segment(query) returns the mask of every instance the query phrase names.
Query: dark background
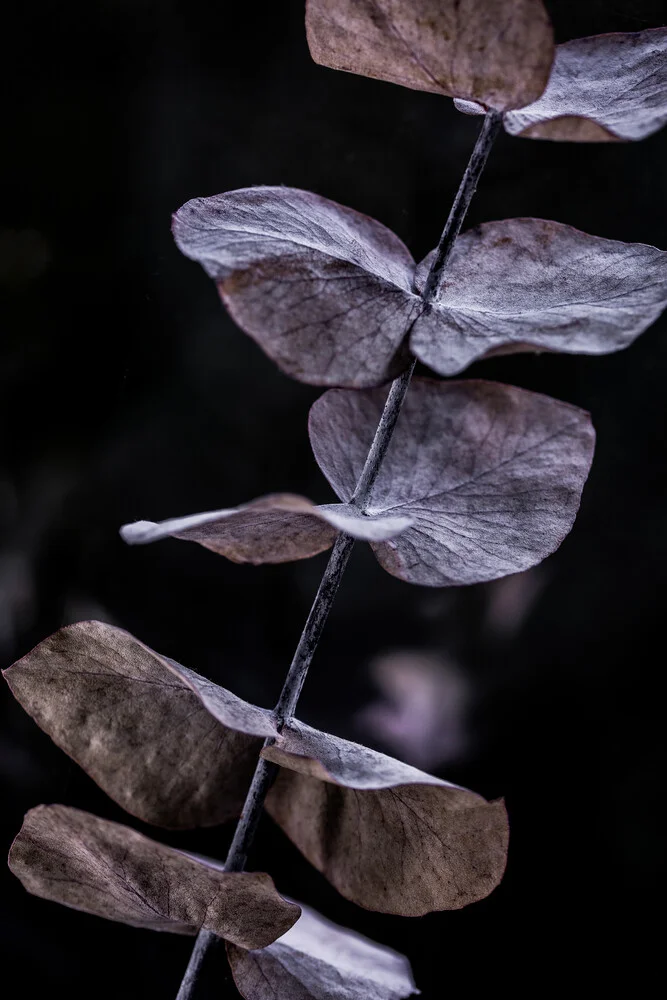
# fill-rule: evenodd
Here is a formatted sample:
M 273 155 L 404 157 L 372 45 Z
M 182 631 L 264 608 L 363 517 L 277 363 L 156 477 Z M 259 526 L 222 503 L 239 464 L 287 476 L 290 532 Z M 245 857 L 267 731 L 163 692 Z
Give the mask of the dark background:
M 243 568 L 181 541 L 131 549 L 117 538 L 119 524 L 229 506 L 273 490 L 299 491 L 323 503 L 332 497 L 309 452 L 305 415 L 320 391 L 286 379 L 225 316 L 211 281 L 171 243 L 169 214 L 189 198 L 264 182 L 308 188 L 370 214 L 396 230 L 419 258 L 435 245 L 480 123 L 457 114 L 449 100 L 319 68 L 308 58 L 301 1 L 256 5 L 187 0 L 99 0 L 16 4 L 4 20 L 3 206 L 0 245 L 2 304 L 0 463 L 0 654 L 5 666 L 65 622 L 98 617 L 123 626 L 158 650 L 264 705 L 274 702 L 327 556 L 279 567 Z M 533 998 L 556 984 L 595 995 L 630 975 L 634 996 L 645 996 L 655 949 L 652 916 L 662 855 L 659 816 L 663 706 L 656 689 L 663 661 L 667 500 L 664 466 L 667 360 L 665 321 L 659 321 L 627 351 L 605 357 L 515 356 L 477 364 L 468 372 L 540 390 L 592 410 L 599 445 L 578 521 L 562 548 L 537 571 L 509 582 L 450 591 L 412 587 L 386 575 L 363 546 L 356 547 L 298 713 L 311 723 L 401 754 L 362 711 L 383 697 L 369 666 L 383 652 L 427 653 L 447 671 L 454 661 L 466 693 L 463 715 L 453 706 L 450 723 L 464 732 L 432 764 L 437 772 L 492 797 L 506 795 L 513 833 L 507 877 L 490 898 L 463 911 L 410 920 L 367 913 L 342 900 L 266 819 L 251 864 L 274 875 L 279 888 L 339 921 L 407 952 L 426 999 L 499 988 Z M 600 236 L 667 247 L 666 130 L 638 144 L 572 145 L 499 138 L 470 213 L 469 223 L 518 215 L 552 218 Z M 27 896 L 13 876 L 3 874 L 1 917 L 5 976 L 14 971 L 28 997 L 61 990 L 70 997 L 174 997 L 192 942 L 107 923 Z M 123 821 L 123 813 L 34 725 L 3 687 L 0 739 L 1 838 L 7 849 L 26 809 L 43 801 L 68 803 Z M 559 41 L 586 34 L 657 26 L 665 16 L 661 2 L 574 2 L 549 3 Z M 175 836 L 144 829 L 173 843 L 222 858 L 232 831 L 226 828 Z M 233 995 L 220 962 L 207 995 Z

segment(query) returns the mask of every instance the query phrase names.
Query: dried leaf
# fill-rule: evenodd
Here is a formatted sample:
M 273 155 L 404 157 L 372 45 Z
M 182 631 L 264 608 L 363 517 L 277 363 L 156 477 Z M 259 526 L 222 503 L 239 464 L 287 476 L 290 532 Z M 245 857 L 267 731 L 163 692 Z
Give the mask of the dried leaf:
M 236 508 L 205 513 L 165 521 L 158 523 L 141 521 L 123 526 L 120 534 L 128 544 L 145 544 L 171 536 L 200 543 L 207 548 L 236 562 L 277 563 L 310 557 L 330 547 L 339 531 L 365 541 L 379 541 L 392 538 L 412 525 L 410 518 L 402 516 L 376 517 L 363 515 L 357 507 L 336 504 L 316 506 L 303 497 L 290 494 L 273 494 Z
M 598 354 L 623 349 L 653 321 L 667 304 L 666 253 L 655 248 L 600 239 L 558 223 L 528 218 L 487 223 L 458 237 L 437 299 L 426 305 L 421 296 L 433 253 L 417 267 L 402 242 L 377 222 L 310 193 L 286 188 L 253 188 L 188 203 L 176 216 L 174 229 L 180 248 L 217 280 L 234 318 L 287 373 L 312 384 L 360 388 L 381 385 L 408 365 L 408 349 L 441 374 L 455 374 L 485 355 L 535 349 Z M 332 522 L 330 508 L 315 508 L 302 498 L 280 493 L 230 511 L 212 512 L 211 519 L 226 518 L 224 545 L 217 547 L 222 525 L 217 525 L 215 550 L 239 561 L 280 561 L 312 555 L 329 546 L 334 535 L 316 516 Z M 146 522 L 127 531 L 126 540 L 138 541 Z M 251 526 L 262 524 L 262 538 L 252 538 Z
M 602 354 L 626 348 L 667 307 L 667 252 L 642 244 L 630 244 L 590 236 L 567 225 L 537 219 L 521 218 L 483 224 L 458 238 L 448 264 L 444 283 L 432 307 L 424 312 L 413 326 L 409 346 L 419 359 L 441 374 L 456 374 L 485 354 L 540 349 L 572 353 Z M 434 254 L 429 255 L 417 268 L 416 283 L 422 289 Z
M 149 839 L 127 827 L 61 805 L 41 806 L 29 811 L 10 851 L 9 866 L 29 893 L 96 915 L 142 928 L 192 935 L 205 928 L 243 948 L 263 948 L 285 933 L 298 919 L 301 908 L 279 896 L 269 875 L 257 873 L 226 873 L 219 868 Z
M 526 137 L 582 142 L 597 141 L 640 140 L 658 130 L 667 122 L 667 27 L 631 33 L 613 33 L 577 39 L 558 46 L 548 86 L 540 98 L 533 103 L 504 115 L 504 126 L 510 134 Z
M 506 813 L 502 802 L 489 803 L 475 793 L 444 781 L 363 746 L 315 730 L 294 720 L 286 727 L 276 743 L 262 750 L 262 755 L 283 768 L 267 800 L 267 809 L 307 859 L 348 899 L 370 910 L 416 917 L 435 910 L 460 908 L 487 896 L 498 884 L 505 869 L 508 833 Z
M 572 526 L 592 459 L 594 436 L 588 413 L 540 394 L 498 384 L 474 380 L 445 383 L 416 378 L 411 387 L 373 491 L 369 513 L 390 516 L 399 512 L 413 518 L 415 524 L 393 540 L 370 544 L 384 569 L 409 582 L 432 586 L 468 584 L 496 578 L 534 566 L 555 550 Z M 386 390 L 355 391 L 329 390 L 313 404 L 310 416 L 310 439 L 318 464 L 343 502 L 350 499 L 372 441 L 386 396 Z
M 238 811 L 259 753 L 259 735 L 279 736 L 269 714 L 157 654 L 120 629 L 88 621 L 62 629 L 5 672 L 15 695 L 45 731 L 120 803 L 148 821 L 176 827 L 211 825 Z M 304 853 L 343 892 L 369 908 L 405 914 L 461 906 L 488 893 L 502 876 L 507 822 L 502 804 L 487 804 L 479 796 L 379 754 L 294 722 L 266 755 L 286 768 L 269 797 L 269 810 Z
M 310 908 L 302 906 L 300 919 L 288 932 L 271 945 L 261 950 L 250 951 L 228 944 L 227 950 L 236 986 L 245 1000 L 276 1000 L 279 996 L 294 1000 L 401 1000 L 419 992 L 415 986 L 408 960 L 402 955 L 327 920 Z
M 541 0 L 308 0 L 306 18 L 307 36 L 313 60 L 322 65 L 396 83 L 409 88 L 480 101 L 499 110 L 521 106 L 538 98 L 546 84 L 553 57 L 553 39 L 551 26 Z
M 81 765 L 105 792 L 130 813 L 147 822 L 175 829 L 220 823 L 239 815 L 264 737 L 277 732 L 269 712 L 249 704 L 193 672 L 156 653 L 122 629 L 95 621 L 78 623 L 58 630 L 5 672 L 5 678 L 18 701 L 55 743 Z
M 398 375 L 410 362 L 402 342 L 410 322 L 419 309 L 420 299 L 410 291 L 414 266 L 412 257 L 400 239 L 375 220 L 306 191 L 276 187 L 256 187 L 189 201 L 174 215 L 173 230 L 177 246 L 186 256 L 201 263 L 208 275 L 216 281 L 221 296 L 234 321 L 257 342 L 282 370 L 296 379 L 316 385 L 343 385 L 361 387 L 380 384 Z

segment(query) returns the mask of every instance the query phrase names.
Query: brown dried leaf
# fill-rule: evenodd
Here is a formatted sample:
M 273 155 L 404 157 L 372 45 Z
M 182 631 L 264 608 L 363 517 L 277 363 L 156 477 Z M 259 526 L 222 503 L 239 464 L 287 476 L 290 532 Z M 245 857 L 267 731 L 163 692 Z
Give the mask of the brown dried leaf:
M 226 873 L 219 868 L 149 839 L 127 827 L 61 805 L 41 806 L 29 811 L 10 851 L 9 867 L 30 893 L 85 912 L 142 928 L 192 935 L 205 928 L 243 948 L 263 948 L 285 933 L 299 917 L 300 907 L 280 897 L 270 876 L 258 873 Z
M 410 518 L 403 516 L 379 517 L 366 516 L 350 505 L 335 504 L 316 506 L 304 497 L 290 494 L 272 494 L 236 508 L 204 513 L 160 522 L 141 521 L 122 526 L 120 534 L 128 544 L 144 544 L 168 537 L 194 541 L 238 563 L 277 563 L 310 557 L 330 547 L 339 531 L 361 540 L 380 541 L 392 538 L 412 525 Z
M 264 737 L 277 732 L 269 712 L 247 703 L 213 683 L 153 651 L 124 630 L 98 622 L 80 622 L 57 631 L 3 673 L 17 700 L 56 744 L 85 769 L 101 788 L 125 809 L 146 822 L 172 828 L 215 825 L 239 815 Z
M 409 582 L 432 586 L 461 585 L 493 579 L 534 566 L 557 548 L 573 524 L 592 459 L 595 435 L 587 412 L 548 397 L 509 386 L 475 380 L 445 383 L 424 379 L 414 379 L 368 505 L 369 513 L 387 516 L 400 512 L 413 518 L 415 525 L 390 542 L 370 543 L 383 568 Z M 351 497 L 374 435 L 386 396 L 384 389 L 355 392 L 331 389 L 316 401 L 310 412 L 310 439 L 318 464 L 343 502 Z
M 408 916 L 418 916 L 436 910 L 460 908 L 487 896 L 501 880 L 505 867 L 508 835 L 507 818 L 502 802 L 489 803 L 475 793 L 432 776 L 368 748 L 318 731 L 293 720 L 275 744 L 262 750 L 262 755 L 283 768 L 267 800 L 267 810 L 311 863 L 347 898 L 368 909 Z
M 186 256 L 199 262 L 216 282 L 222 298 L 232 317 L 288 375 L 310 384 L 361 387 L 381 384 L 402 372 L 410 361 L 402 342 L 410 322 L 419 309 L 420 299 L 410 291 L 415 262 L 404 245 L 388 228 L 362 214 L 311 193 L 290 188 L 256 187 L 189 201 L 174 215 L 173 230 L 177 246 Z
M 546 85 L 554 53 L 552 29 L 541 0 L 308 0 L 306 18 L 307 37 L 313 59 L 322 65 L 396 83 L 410 88 L 478 101 L 500 110 L 521 106 L 538 98 Z
M 300 919 L 288 932 L 268 947 L 252 952 L 227 944 L 227 950 L 236 986 L 245 1000 L 274 1000 L 278 997 L 288 997 L 292 1000 L 401 1000 L 419 992 L 415 986 L 408 960 L 402 955 L 327 920 L 310 908 L 302 906 Z
M 146 820 L 178 828 L 220 822 L 239 808 L 259 752 L 258 735 L 278 736 L 270 714 L 156 654 L 122 630 L 90 621 L 62 629 L 5 672 L 14 693 L 43 729 L 119 802 Z M 368 749 L 319 732 L 295 721 L 266 755 L 286 768 L 269 798 L 268 809 L 304 853 L 346 895 L 369 908 L 402 914 L 461 906 L 488 893 L 502 876 L 507 822 L 502 804 L 487 804 L 479 796 Z
M 526 137 L 579 142 L 598 141 L 641 140 L 667 123 L 667 27 L 631 33 L 614 33 L 577 39 L 558 46 L 548 86 L 540 98 L 533 103 L 504 115 L 504 125 L 510 134 Z
M 625 348 L 654 321 L 667 305 L 667 252 L 642 244 L 631 244 L 590 236 L 567 225 L 538 219 L 520 218 L 482 224 L 459 237 L 447 265 L 444 283 L 433 305 L 417 319 L 410 336 L 410 348 L 419 359 L 441 374 L 456 374 L 477 359 L 491 353 L 538 349 L 571 353 L 604 354 Z M 416 286 L 423 289 L 434 251 L 417 267 Z

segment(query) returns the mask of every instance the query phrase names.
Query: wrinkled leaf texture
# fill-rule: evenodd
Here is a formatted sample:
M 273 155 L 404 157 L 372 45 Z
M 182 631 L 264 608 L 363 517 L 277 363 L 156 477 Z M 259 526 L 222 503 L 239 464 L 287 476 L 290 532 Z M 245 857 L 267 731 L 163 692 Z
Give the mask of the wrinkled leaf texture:
M 240 700 L 224 689 L 152 651 L 124 630 L 98 622 L 81 622 L 57 631 L 4 673 L 15 696 L 36 721 L 119 804 L 147 822 L 178 828 L 214 824 L 239 812 L 264 735 L 273 735 L 276 742 L 262 753 L 280 765 L 280 775 L 267 800 L 268 811 L 308 859 L 349 899 L 372 910 L 408 915 L 461 907 L 484 897 L 497 885 L 504 871 L 508 832 L 504 806 L 371 750 L 292 721 L 279 736 L 270 713 Z
M 173 227 L 176 243 L 185 255 L 199 262 L 214 280 L 232 317 L 288 375 L 315 385 L 355 388 L 375 387 L 397 376 L 410 362 L 410 352 L 441 375 L 455 375 L 475 361 L 494 354 L 532 349 L 603 355 L 626 347 L 657 318 L 667 304 L 667 253 L 650 246 L 602 239 L 555 222 L 528 218 L 489 222 L 463 234 L 456 242 L 437 296 L 427 304 L 421 296 L 432 254 L 417 266 L 400 239 L 378 222 L 318 195 L 292 188 L 256 187 L 189 201 L 175 214 Z
M 308 0 L 306 10 L 306 30 L 312 58 L 325 66 L 399 84 L 409 88 L 477 101 L 499 110 L 522 106 L 537 99 L 546 85 L 554 51 L 551 25 L 541 0 Z
M 383 541 L 394 536 L 413 524 L 409 517 L 375 517 L 365 515 L 355 506 L 336 504 L 316 506 L 305 498 L 291 494 L 274 494 L 253 501 L 240 507 L 167 520 L 159 523 L 142 521 L 126 525 L 121 529 L 121 537 L 130 544 L 144 544 L 169 537 L 193 541 L 236 562 L 276 563 L 309 557 L 330 548 L 338 532 L 342 531 L 357 539 L 368 541 Z
M 547 88 L 538 100 L 525 107 L 507 112 L 502 119 L 509 134 L 530 138 L 585 142 L 641 140 L 661 128 L 667 121 L 667 28 L 656 28 L 632 33 L 613 33 L 576 39 L 558 46 L 554 63 Z M 457 107 L 466 113 L 485 114 L 485 108 L 478 104 L 456 101 Z
M 382 567 L 404 581 L 429 586 L 463 585 L 486 581 L 529 568 L 552 553 L 572 527 L 592 458 L 595 436 L 587 413 L 551 398 L 505 385 L 475 380 L 445 383 L 414 378 L 364 516 L 338 521 L 341 530 L 369 541 Z M 349 503 L 365 462 L 385 402 L 386 390 L 349 391 L 329 390 L 312 406 L 309 425 L 312 448 L 320 467 L 343 503 L 326 507 L 329 517 L 339 509 L 346 518 L 353 509 Z M 168 535 L 197 541 L 227 555 L 228 511 L 154 524 L 143 522 L 122 528 L 126 540 L 148 541 Z M 276 561 L 276 551 L 282 558 L 289 543 L 289 558 L 304 558 L 313 554 L 309 534 L 301 548 L 294 543 L 298 533 L 285 529 L 284 514 L 277 534 L 274 524 L 253 520 L 242 541 L 253 562 Z M 367 524 L 365 536 L 355 528 Z
M 143 928 L 192 935 L 204 928 L 243 948 L 263 948 L 285 933 L 299 917 L 300 907 L 280 897 L 269 875 L 257 873 L 225 873 L 221 868 L 154 841 L 125 826 L 61 805 L 43 805 L 29 811 L 10 851 L 9 867 L 30 893 L 91 914 Z
M 464 113 L 483 114 L 490 108 L 504 112 L 504 126 L 510 134 L 524 137 L 580 142 L 641 140 L 667 123 L 667 27 L 606 34 L 571 40 L 554 48 L 550 24 L 541 0 L 343 0 L 307 0 L 306 27 L 312 58 L 321 65 L 452 97 Z
M 292 1000 L 402 1000 L 417 992 L 408 960 L 404 956 L 329 921 L 310 908 L 302 906 L 302 913 L 297 923 L 275 943 L 261 950 L 249 951 L 228 944 L 227 951 L 235 982 L 242 996 L 248 1000 L 275 1000 L 278 996 Z

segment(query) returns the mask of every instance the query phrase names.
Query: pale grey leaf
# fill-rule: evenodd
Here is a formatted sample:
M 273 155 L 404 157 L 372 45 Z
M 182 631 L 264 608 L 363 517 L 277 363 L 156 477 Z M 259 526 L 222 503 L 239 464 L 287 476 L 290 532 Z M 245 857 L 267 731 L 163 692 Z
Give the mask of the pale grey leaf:
M 218 824 L 239 815 L 264 737 L 277 733 L 270 713 L 248 703 L 193 672 L 156 653 L 124 630 L 98 622 L 81 622 L 55 632 L 5 672 L 5 678 L 18 701 L 55 743 L 81 765 L 106 793 L 130 813 L 149 823 L 176 828 Z
M 555 550 L 572 526 L 592 459 L 594 436 L 588 413 L 551 398 L 512 387 L 478 380 L 445 383 L 416 378 L 412 384 L 368 506 L 369 513 L 386 515 L 409 515 L 415 523 L 393 541 L 371 544 L 380 563 L 391 573 L 409 582 L 432 586 L 476 583 L 528 569 Z M 350 500 L 368 452 L 387 394 L 382 390 L 356 392 L 330 390 L 314 403 L 310 416 L 310 438 L 318 464 L 343 502 Z
M 267 810 L 305 856 L 345 897 L 368 909 L 408 916 L 422 915 L 435 910 L 460 908 L 488 895 L 499 882 L 505 869 L 508 833 L 506 812 L 501 802 L 488 803 L 480 796 L 371 749 L 310 728 L 295 720 L 287 725 L 274 744 L 262 750 L 262 755 L 282 768 L 267 800 Z
M 315 911 L 302 905 L 300 918 L 290 930 L 275 942 L 264 949 L 249 951 L 228 944 L 227 950 L 236 986 L 245 1000 L 275 1000 L 278 996 L 293 1000 L 401 1000 L 419 992 L 415 986 L 409 962 L 404 956 L 327 920 Z
M 238 507 L 167 520 L 158 523 L 141 521 L 123 526 L 119 533 L 128 544 L 144 544 L 169 537 L 193 541 L 236 562 L 277 563 L 307 558 L 330 547 L 339 531 L 361 540 L 384 540 L 394 537 L 413 524 L 408 516 L 367 516 L 351 505 L 333 504 L 317 506 L 303 497 L 291 494 L 272 494 Z
M 199 262 L 216 282 L 222 298 L 235 322 L 288 374 L 310 384 L 358 387 L 382 384 L 405 369 L 410 360 L 402 343 L 409 324 L 419 307 L 419 299 L 410 289 L 415 263 L 405 246 L 392 232 L 373 219 L 310 192 L 280 187 L 255 187 L 190 201 L 174 215 L 173 231 L 177 245 L 185 255 Z
M 193 935 L 203 928 L 244 948 L 262 948 L 273 942 L 297 921 L 301 908 L 279 896 L 269 875 L 258 873 L 226 873 L 218 867 L 202 863 L 184 853 L 154 841 L 129 828 L 63 805 L 40 806 L 28 812 L 10 851 L 9 867 L 30 893 L 91 914 L 143 928 Z
M 541 0 L 308 0 L 306 18 L 307 36 L 313 60 L 325 66 L 395 83 L 414 89 L 479 101 L 498 109 L 519 107 L 537 98 L 545 87 L 553 57 L 553 37 L 550 23 Z
M 641 140 L 667 123 L 667 28 L 663 27 L 631 33 L 613 33 L 577 39 L 558 46 L 548 86 L 540 98 L 527 106 L 504 115 L 505 128 L 511 134 L 527 137 L 571 141 Z
M 654 321 L 667 305 L 667 253 L 652 246 L 620 242 L 591 236 L 564 224 L 536 219 L 520 218 L 482 224 L 459 237 L 447 265 L 445 279 L 434 304 L 419 317 L 412 329 L 409 346 L 419 359 L 441 374 L 457 374 L 473 361 L 488 354 L 537 349 L 571 353 L 604 354 L 625 348 Z M 435 250 L 418 267 L 415 281 L 419 290 L 424 286 Z

